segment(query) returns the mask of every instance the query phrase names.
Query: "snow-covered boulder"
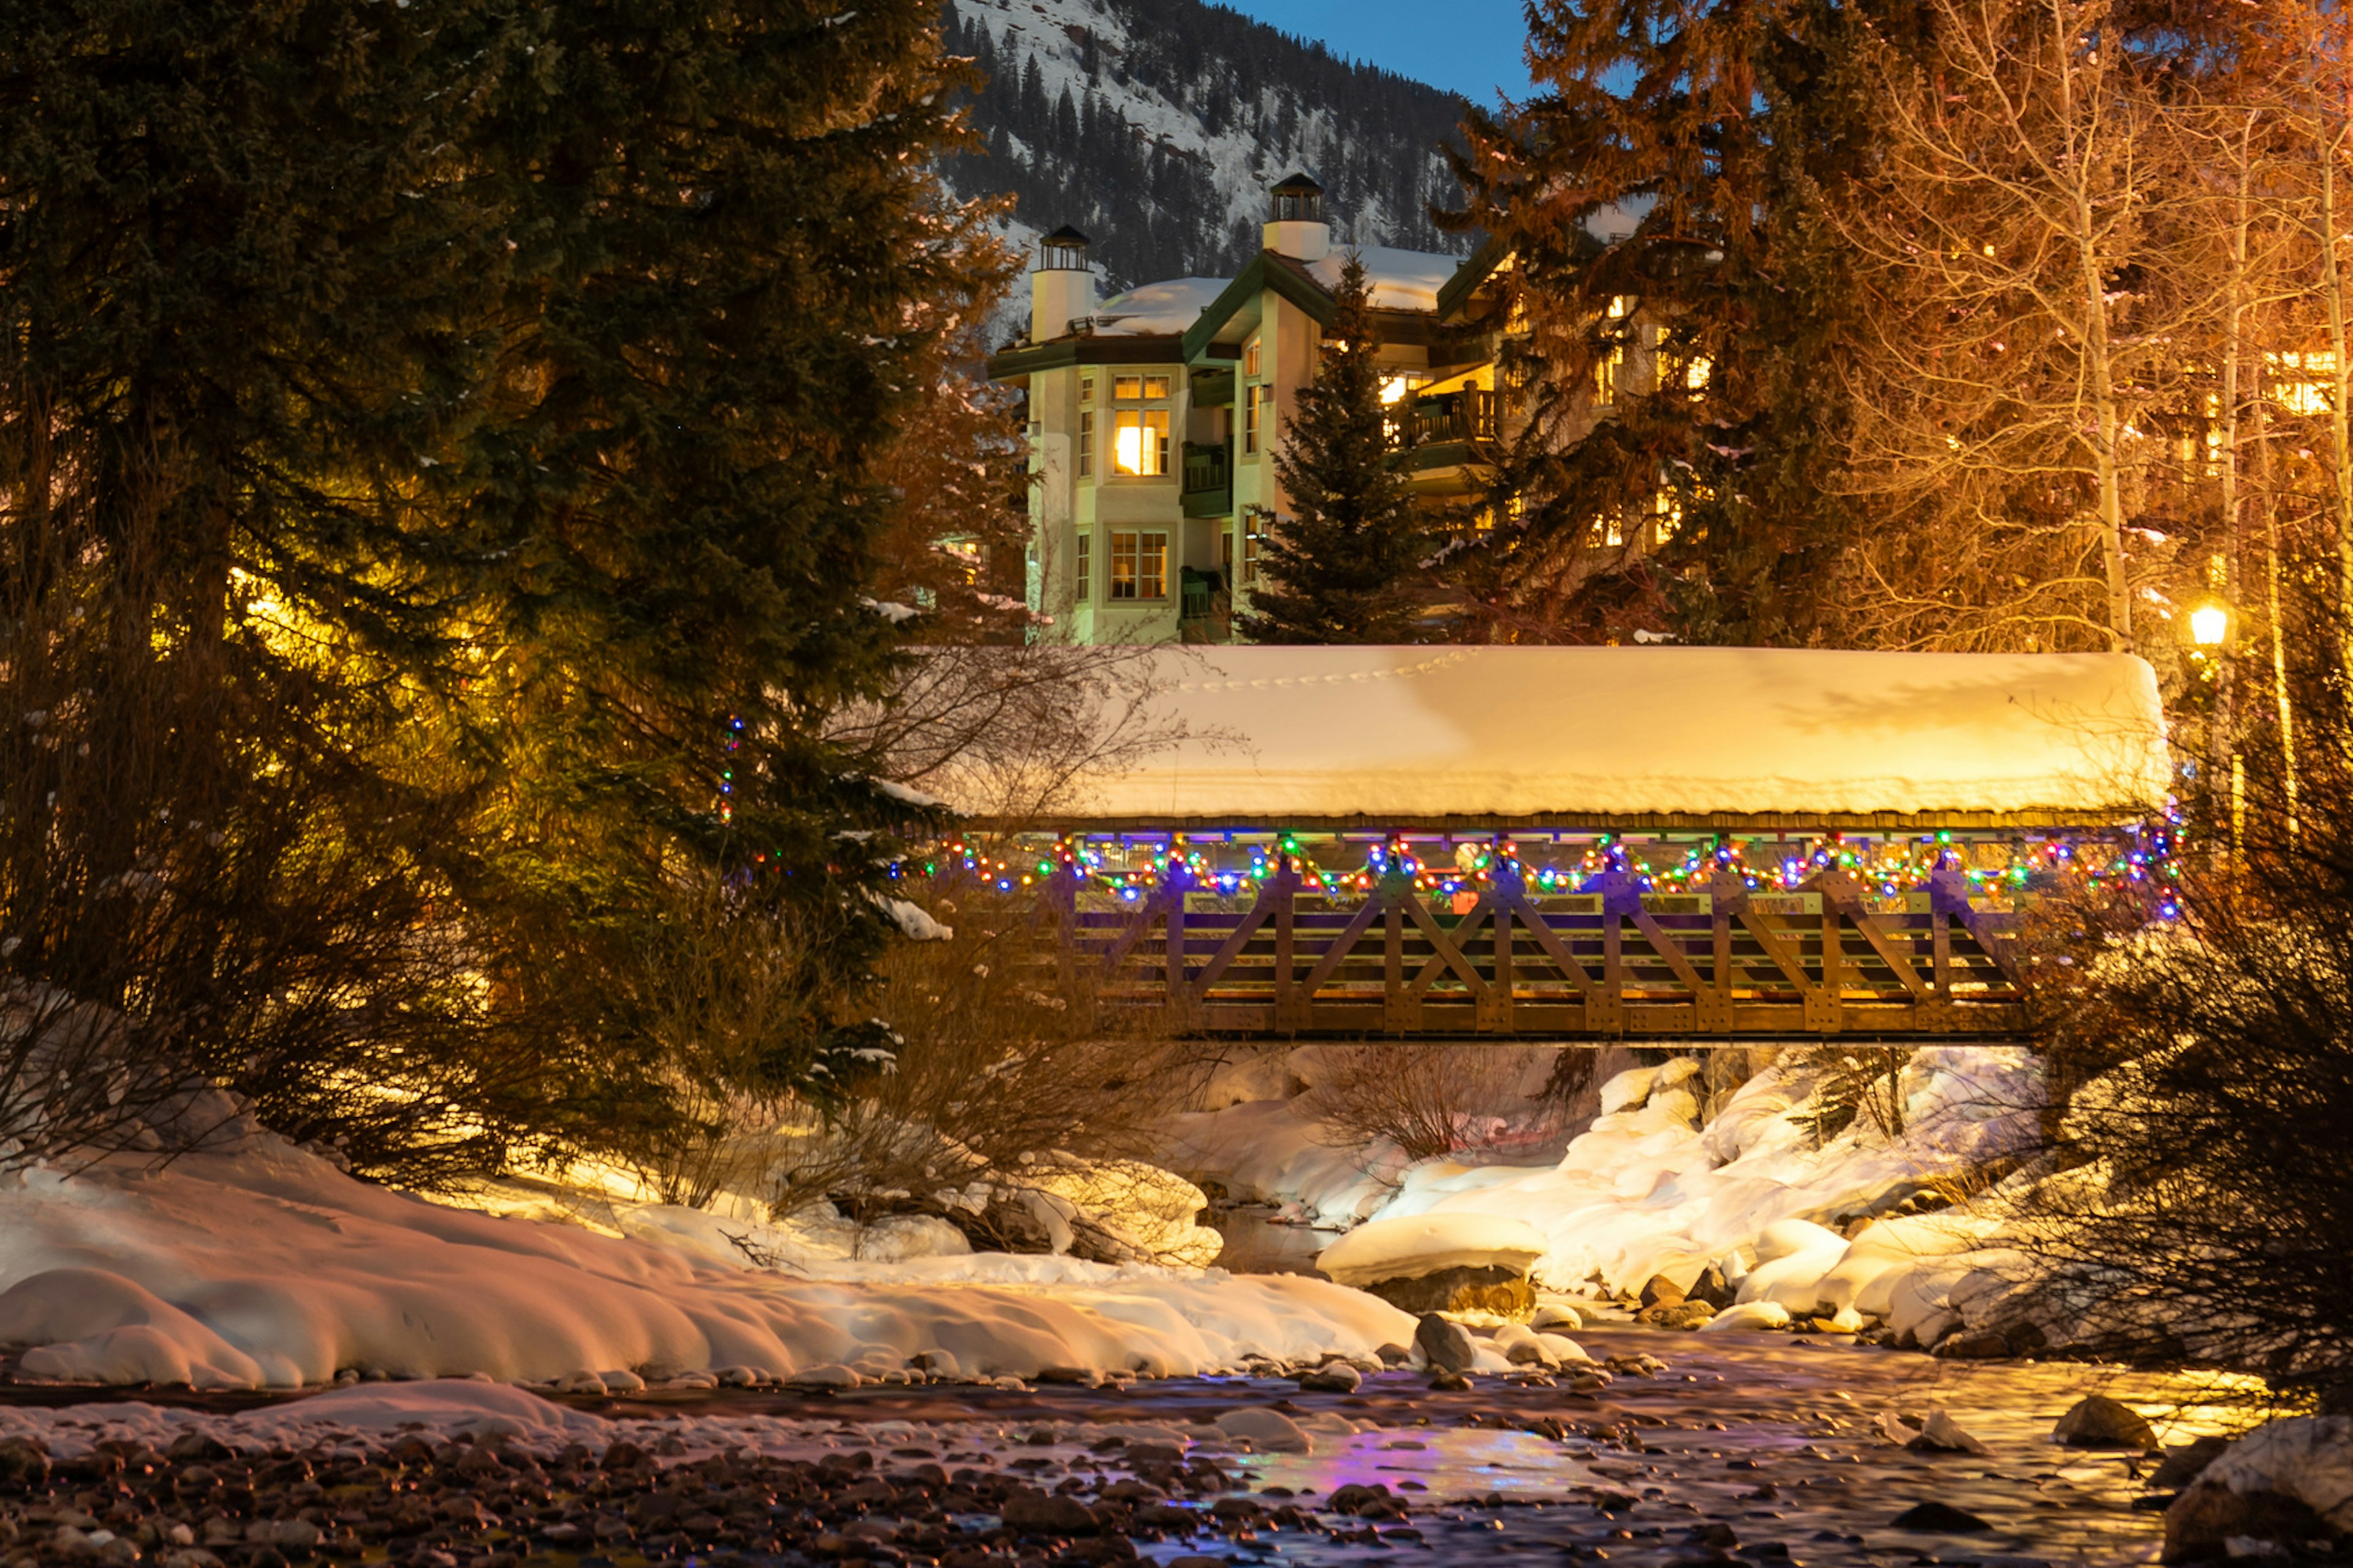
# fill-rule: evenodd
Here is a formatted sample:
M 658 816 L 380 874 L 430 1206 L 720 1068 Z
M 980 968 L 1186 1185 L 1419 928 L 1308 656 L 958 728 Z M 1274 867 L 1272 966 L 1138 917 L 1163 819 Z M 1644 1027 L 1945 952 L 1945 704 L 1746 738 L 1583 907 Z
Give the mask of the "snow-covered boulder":
M 1773 1301 L 1796 1315 L 1810 1315 L 1819 1300 L 1820 1282 L 1843 1258 L 1850 1246 L 1844 1237 L 1824 1226 L 1801 1219 L 1782 1219 L 1764 1227 L 1754 1245 L 1758 1262 L 1741 1282 L 1738 1302 Z
M 1361 1287 L 1387 1280 L 1419 1279 L 1451 1268 L 1500 1268 L 1520 1276 L 1548 1249 L 1546 1238 L 1525 1221 L 1492 1215 L 1449 1213 L 1368 1222 L 1340 1238 L 1317 1257 L 1317 1267 L 1335 1282 Z

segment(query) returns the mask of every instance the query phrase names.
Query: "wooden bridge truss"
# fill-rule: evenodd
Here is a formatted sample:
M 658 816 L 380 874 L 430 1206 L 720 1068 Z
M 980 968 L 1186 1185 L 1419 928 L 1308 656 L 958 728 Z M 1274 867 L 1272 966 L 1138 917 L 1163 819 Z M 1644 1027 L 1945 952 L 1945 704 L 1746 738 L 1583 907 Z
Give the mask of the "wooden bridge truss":
M 1173 1008 L 1190 1028 L 1246 1035 L 1375 1037 L 1726 1037 L 2014 1036 L 2024 1025 L 2024 990 L 2007 934 L 2015 916 L 1972 909 L 1961 874 L 1939 873 L 1898 912 L 1889 912 L 1843 869 L 1827 868 L 1791 891 L 1752 890 L 1738 875 L 1720 874 L 1705 892 L 1649 894 L 1630 873 L 1605 873 L 1575 893 L 1536 892 L 1508 874 L 1497 876 L 1465 910 L 1426 902 L 1409 874 L 1388 875 L 1363 893 L 1332 894 L 1307 883 L 1283 860 L 1253 894 L 1237 897 L 1198 887 L 1090 891 L 1071 878 L 1053 878 L 1043 890 L 1060 926 L 1066 963 L 1096 965 L 1107 1000 Z

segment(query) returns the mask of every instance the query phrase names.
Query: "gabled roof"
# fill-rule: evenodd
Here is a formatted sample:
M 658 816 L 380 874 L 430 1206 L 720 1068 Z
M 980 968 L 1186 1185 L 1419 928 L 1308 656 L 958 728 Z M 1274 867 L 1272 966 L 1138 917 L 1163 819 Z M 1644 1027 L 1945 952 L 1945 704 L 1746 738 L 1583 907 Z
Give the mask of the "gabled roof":
M 1271 251 L 1264 250 L 1207 307 L 1183 337 L 1185 359 L 1198 358 L 1221 329 L 1263 291 L 1272 291 L 1305 312 L 1320 325 L 1329 325 L 1336 313 L 1331 295 L 1296 263 Z
M 1491 237 L 1481 245 L 1439 291 L 1436 309 L 1441 319 L 1450 318 L 1459 313 L 1480 286 L 1492 277 L 1509 255 L 1509 248 L 1501 239 Z

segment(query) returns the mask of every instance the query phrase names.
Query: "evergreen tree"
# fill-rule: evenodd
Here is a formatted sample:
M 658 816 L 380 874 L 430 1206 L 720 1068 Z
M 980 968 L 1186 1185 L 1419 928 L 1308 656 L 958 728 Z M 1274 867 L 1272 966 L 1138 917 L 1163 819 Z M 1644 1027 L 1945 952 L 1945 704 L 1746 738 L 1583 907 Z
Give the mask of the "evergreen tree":
M 558 1121 L 602 1063 L 546 1054 L 485 1008 L 452 924 L 441 848 L 462 837 L 477 779 L 467 768 L 407 766 L 413 717 L 462 678 L 451 596 L 486 560 L 480 539 L 442 524 L 419 486 L 489 356 L 505 250 L 499 223 L 448 149 L 515 59 L 506 24 L 459 0 L 413 8 L 322 0 L 259 8 L 225 0 L 29 0 L 0 11 L 0 1134 L 40 1151 L 86 1084 L 114 1085 L 129 1108 L 195 1078 L 246 1092 L 280 1131 L 341 1142 L 360 1169 L 420 1182 L 489 1157 L 524 1121 Z
M 1318 375 L 1298 394 L 1299 409 L 1282 432 L 1274 460 L 1293 513 L 1274 525 L 1261 558 L 1261 582 L 1251 595 L 1252 611 L 1240 618 L 1243 634 L 1255 642 L 1286 644 L 1389 644 L 1414 641 L 1417 626 L 1416 574 L 1430 541 L 1407 480 L 1411 468 L 1410 411 L 1404 411 L 1408 441 L 1392 445 L 1371 312 L 1369 282 L 1360 258 L 1350 256 L 1342 272 Z
M 1527 418 L 1497 487 L 1515 502 L 1510 521 L 1463 558 L 1463 574 L 1493 619 L 1515 636 L 1577 637 L 1662 624 L 1699 641 L 1805 642 L 1821 621 L 1820 587 L 1855 521 L 1834 483 L 1840 356 L 1857 321 L 1841 252 L 1819 220 L 1820 193 L 1866 163 L 1876 108 L 1867 75 L 1841 44 L 1837 7 L 1817 0 L 1662 7 L 1651 0 L 1548 1 L 1531 9 L 1535 97 L 1508 118 L 1473 110 L 1464 127 L 1472 152 L 1456 163 L 1471 199 L 1454 225 L 1484 228 L 1515 258 L 1503 281 L 1528 330 L 1508 352 Z M 1900 4 L 1874 13 L 1873 26 L 1900 38 L 1909 12 Z
M 533 71 L 513 74 L 468 149 L 492 183 L 517 248 L 501 314 L 508 331 L 484 410 L 439 476 L 447 503 L 503 545 L 480 593 L 481 644 L 501 650 L 470 687 L 452 749 L 494 758 L 505 780 L 469 884 L 501 994 L 546 1005 L 574 1040 L 676 1071 L 674 973 L 691 970 L 714 937 L 781 974 L 713 1070 L 744 1094 L 824 1093 L 882 1033 L 858 998 L 883 927 L 872 896 L 888 876 L 873 840 L 911 821 L 909 807 L 848 767 L 823 738 L 827 714 L 887 686 L 901 636 L 869 595 L 894 500 L 884 466 L 900 429 L 1006 276 L 979 208 L 948 201 L 933 174 L 940 152 L 965 143 L 932 0 L 885 0 L 844 13 L 816 5 L 673 1 L 533 9 Z

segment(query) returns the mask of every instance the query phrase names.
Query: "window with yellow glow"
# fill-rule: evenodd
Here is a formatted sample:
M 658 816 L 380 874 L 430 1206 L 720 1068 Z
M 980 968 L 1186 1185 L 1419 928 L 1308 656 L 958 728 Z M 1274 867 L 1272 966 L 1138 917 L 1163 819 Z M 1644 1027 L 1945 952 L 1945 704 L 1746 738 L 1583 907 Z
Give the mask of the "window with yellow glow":
M 1109 596 L 1113 601 L 1161 599 L 1167 596 L 1167 533 L 1156 531 L 1114 531 L 1111 537 L 1111 576 Z
M 2335 353 L 2323 351 L 2306 353 L 2283 353 L 2265 355 L 2278 385 L 2279 403 L 2286 413 L 2308 417 L 2329 411 L 2332 386 L 2337 367 Z
M 1167 405 L 1171 384 L 1170 376 L 1140 374 L 1115 375 L 1113 382 L 1113 455 L 1114 473 L 1128 477 L 1156 478 L 1169 473 L 1171 415 Z
M 1253 338 L 1246 346 L 1243 355 L 1243 375 L 1255 378 L 1261 374 L 1261 342 Z

